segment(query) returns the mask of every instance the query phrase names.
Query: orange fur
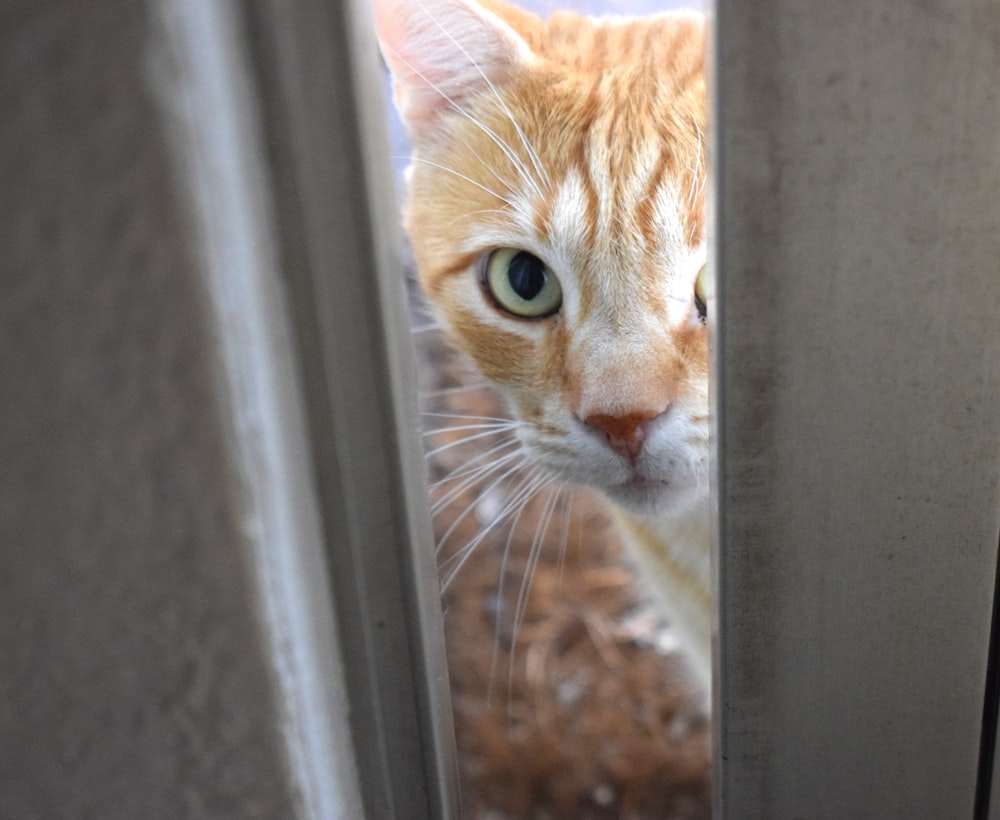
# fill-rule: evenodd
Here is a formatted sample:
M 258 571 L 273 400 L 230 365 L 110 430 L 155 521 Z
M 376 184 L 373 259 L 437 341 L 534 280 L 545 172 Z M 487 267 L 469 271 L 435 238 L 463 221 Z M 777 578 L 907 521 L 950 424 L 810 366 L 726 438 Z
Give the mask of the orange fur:
M 515 415 L 525 423 L 524 445 L 540 463 L 565 477 L 594 484 L 622 508 L 626 531 L 695 651 L 702 678 L 707 680 L 708 606 L 707 484 L 708 402 L 707 332 L 694 303 L 694 281 L 704 261 L 706 102 L 703 70 L 705 31 L 700 15 L 666 14 L 642 20 L 593 19 L 560 12 L 547 21 L 494 0 L 376 0 L 380 39 L 397 84 L 397 100 L 414 142 L 414 162 L 409 171 L 406 219 L 421 282 L 450 336 L 507 395 Z M 536 255 L 561 284 L 563 301 L 559 311 L 536 320 L 510 315 L 488 292 L 482 273 L 491 250 L 512 247 Z M 622 445 L 619 430 L 634 431 L 643 444 Z

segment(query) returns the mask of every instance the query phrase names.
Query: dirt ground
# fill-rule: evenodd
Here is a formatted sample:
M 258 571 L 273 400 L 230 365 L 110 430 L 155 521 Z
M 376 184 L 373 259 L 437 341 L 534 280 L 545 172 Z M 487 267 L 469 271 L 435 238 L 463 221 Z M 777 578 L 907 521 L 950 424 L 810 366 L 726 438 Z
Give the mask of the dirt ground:
M 568 818 L 575 820 L 640 819 L 700 820 L 709 817 L 709 727 L 699 692 L 689 679 L 669 628 L 644 598 L 620 555 L 620 547 L 596 497 L 582 489 L 544 489 L 529 501 L 512 527 L 513 514 L 502 517 L 531 468 L 493 484 L 504 469 L 480 477 L 472 471 L 489 461 L 478 457 L 505 439 L 482 429 L 454 430 L 483 422 L 471 417 L 505 418 L 503 404 L 487 389 L 477 389 L 459 359 L 446 351 L 436 330 L 420 330 L 428 321 L 418 313 L 416 339 L 420 361 L 431 494 L 442 579 L 449 579 L 442 596 L 462 784 L 463 817 L 473 820 Z M 494 459 L 514 450 L 513 446 L 496 450 Z M 466 554 L 462 549 L 478 538 L 478 544 Z

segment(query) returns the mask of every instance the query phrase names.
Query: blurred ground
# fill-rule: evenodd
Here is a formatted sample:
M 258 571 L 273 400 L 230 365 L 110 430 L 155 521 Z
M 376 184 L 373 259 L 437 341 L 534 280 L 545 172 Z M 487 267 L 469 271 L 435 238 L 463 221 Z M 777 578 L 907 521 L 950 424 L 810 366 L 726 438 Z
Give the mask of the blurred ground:
M 620 558 L 618 540 L 602 513 L 599 500 L 583 489 L 544 490 L 528 503 L 512 532 L 509 519 L 489 531 L 456 570 L 461 550 L 493 522 L 519 490 L 516 475 L 490 488 L 498 474 L 478 478 L 471 472 L 487 461 L 476 458 L 505 439 L 489 435 L 461 444 L 461 438 L 483 432 L 475 429 L 427 434 L 429 461 L 432 501 L 440 504 L 434 526 L 440 543 L 439 564 L 444 578 L 454 574 L 442 597 L 463 792 L 463 817 L 473 820 L 502 820 L 506 818 L 647 819 L 691 820 L 709 817 L 709 730 L 700 695 L 688 679 L 669 630 L 642 598 Z M 427 431 L 481 424 L 469 416 L 505 418 L 504 406 L 487 389 L 465 389 L 467 369 L 442 345 L 438 331 L 416 332 Z M 537 555 L 529 583 L 524 580 L 531 553 Z M 494 459 L 514 450 L 499 448 Z M 527 596 L 522 615 L 517 603 Z M 441 481 L 455 471 L 461 476 Z

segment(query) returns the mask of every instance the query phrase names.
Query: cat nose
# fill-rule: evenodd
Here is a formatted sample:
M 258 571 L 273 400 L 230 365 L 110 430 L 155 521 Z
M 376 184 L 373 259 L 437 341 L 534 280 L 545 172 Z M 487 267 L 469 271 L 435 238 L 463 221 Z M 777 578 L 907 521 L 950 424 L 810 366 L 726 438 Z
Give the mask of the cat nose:
M 632 463 L 639 454 L 645 441 L 649 423 L 663 414 L 662 412 L 634 412 L 622 415 L 591 414 L 584 419 L 584 423 L 603 432 L 610 447 Z

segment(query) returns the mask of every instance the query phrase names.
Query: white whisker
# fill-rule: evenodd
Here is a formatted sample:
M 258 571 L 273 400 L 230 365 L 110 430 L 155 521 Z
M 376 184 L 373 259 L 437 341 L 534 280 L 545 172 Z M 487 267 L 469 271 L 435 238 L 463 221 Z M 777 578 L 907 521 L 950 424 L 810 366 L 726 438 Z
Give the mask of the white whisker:
M 698 147 L 695 167 L 689 169 L 692 174 L 692 182 L 688 199 L 689 205 L 692 205 L 700 194 L 705 181 L 701 173 L 703 156 L 702 146 L 704 145 L 704 140 L 702 130 L 696 118 L 693 114 L 689 115 L 697 133 L 697 141 Z
M 411 327 L 411 335 L 417 335 L 433 331 L 440 331 L 442 330 L 441 326 L 435 323 L 427 323 L 429 324 Z
M 422 391 L 421 398 L 428 399 L 432 399 L 456 394 L 483 390 L 490 386 L 487 382 L 482 381 L 445 388 L 441 388 L 429 391 Z
M 515 438 L 510 438 L 493 447 L 474 456 L 467 462 L 456 468 L 446 475 L 431 484 L 428 489 L 433 492 L 445 484 L 455 481 L 488 465 L 474 466 L 477 462 L 491 457 L 503 449 L 513 446 L 520 447 L 520 442 Z
M 558 541 L 559 547 L 557 563 L 558 568 L 557 587 L 562 592 L 566 552 L 568 543 L 570 526 L 572 521 L 572 508 L 576 498 L 576 487 L 571 488 L 563 505 L 563 517 L 559 540 Z
M 503 202 L 516 210 L 518 204 L 466 175 L 446 166 L 440 164 L 426 159 L 414 156 L 408 159 L 426 164 L 462 179 Z
M 487 704 L 492 704 L 493 687 L 496 676 L 496 670 L 500 649 L 500 642 L 504 604 L 504 584 L 513 540 L 518 524 L 531 496 L 529 496 L 517 511 L 509 528 L 508 534 L 502 554 L 499 570 L 496 596 L 497 604 L 497 618 L 494 633 L 494 642 L 486 699 Z M 511 651 L 512 656 L 514 648 L 512 644 Z M 511 691 L 508 687 L 508 699 Z
M 513 513 L 519 511 L 545 484 L 550 483 L 556 479 L 540 474 L 540 470 L 536 468 L 521 482 L 519 491 L 508 502 L 494 520 L 487 525 L 466 545 L 442 564 L 440 569 L 444 569 L 448 564 L 457 562 L 456 566 L 451 570 L 442 583 L 442 591 L 446 590 L 455 577 L 474 550 L 484 539 Z
M 524 616 L 533 583 L 534 570 L 537 565 L 541 548 L 544 542 L 544 537 L 551 519 L 554 503 L 562 492 L 562 488 L 558 487 L 555 492 L 549 494 L 545 501 L 536 526 L 534 535 L 530 546 L 524 575 L 515 610 L 513 627 L 514 641 Z
M 492 208 L 494 209 L 480 209 L 460 214 L 459 216 L 449 222 L 446 226 L 449 228 L 462 219 L 485 214 L 497 214 L 506 216 L 507 212 L 501 209 Z M 492 173 L 493 168 L 489 168 Z
M 428 459 L 437 455 L 453 447 L 486 437 L 493 436 L 504 431 L 500 429 L 492 429 L 486 431 L 467 436 L 455 441 L 445 444 L 425 453 L 425 458 Z
M 519 424 L 516 420 L 509 418 L 468 414 L 449 413 L 445 413 L 433 411 L 423 411 L 420 415 L 439 418 L 460 419 L 468 419 Z
M 520 126 L 501 95 L 493 83 L 461 43 L 456 40 L 438 21 L 429 11 L 421 0 L 417 1 L 436 25 L 466 57 L 485 82 L 497 100 L 516 131 L 529 155 L 536 172 L 542 181 L 551 187 L 549 178 L 541 162 Z M 536 187 L 536 192 L 542 197 L 541 191 Z
M 500 420 L 496 421 L 487 421 L 483 423 L 453 426 L 447 426 L 425 431 L 421 434 L 425 437 L 470 430 L 489 430 L 498 432 L 516 428 L 519 423 L 508 420 Z
M 441 550 L 456 527 L 473 509 L 476 501 L 468 505 L 455 519 L 439 540 L 437 547 L 437 552 Z M 524 459 L 519 463 L 507 470 L 497 478 L 481 493 L 480 497 L 487 494 L 510 476 L 518 472 L 523 467 Z M 478 543 L 495 524 L 502 519 L 504 513 L 501 511 L 497 518 L 482 530 L 471 543 Z M 444 562 L 440 568 L 442 569 L 455 557 L 453 556 Z
M 457 111 L 479 128 L 493 141 L 515 166 L 524 180 L 534 187 L 539 197 L 544 198 L 538 186 L 520 159 L 500 136 L 473 116 L 440 88 L 399 54 L 397 50 L 389 48 L 398 59 L 435 91 Z M 440 24 L 421 2 L 421 4 L 428 16 L 462 51 L 469 58 L 470 62 L 484 78 L 499 100 L 502 106 L 527 147 L 537 172 L 541 168 L 533 150 L 494 87 L 468 54 Z M 507 185 L 491 167 L 490 170 L 499 181 Z M 540 171 L 544 176 L 544 169 Z
M 558 487 L 554 493 L 550 493 L 546 499 L 537 523 L 529 551 L 515 609 L 512 626 L 512 646 L 516 646 L 517 636 L 524 618 L 541 552 L 555 504 L 562 492 L 563 487 Z M 508 691 L 512 691 L 514 674 L 514 653 L 512 650 L 508 666 Z
M 501 476 L 500 481 L 511 473 L 522 467 L 526 460 L 523 453 L 516 451 L 504 456 L 489 464 L 482 465 L 463 474 L 450 476 L 444 481 L 448 482 L 463 479 L 434 502 L 430 509 L 433 518 L 443 509 L 466 490 L 477 483 L 482 481 L 488 476 L 515 459 L 520 459 L 515 468 Z M 479 495 L 485 495 L 489 488 Z

